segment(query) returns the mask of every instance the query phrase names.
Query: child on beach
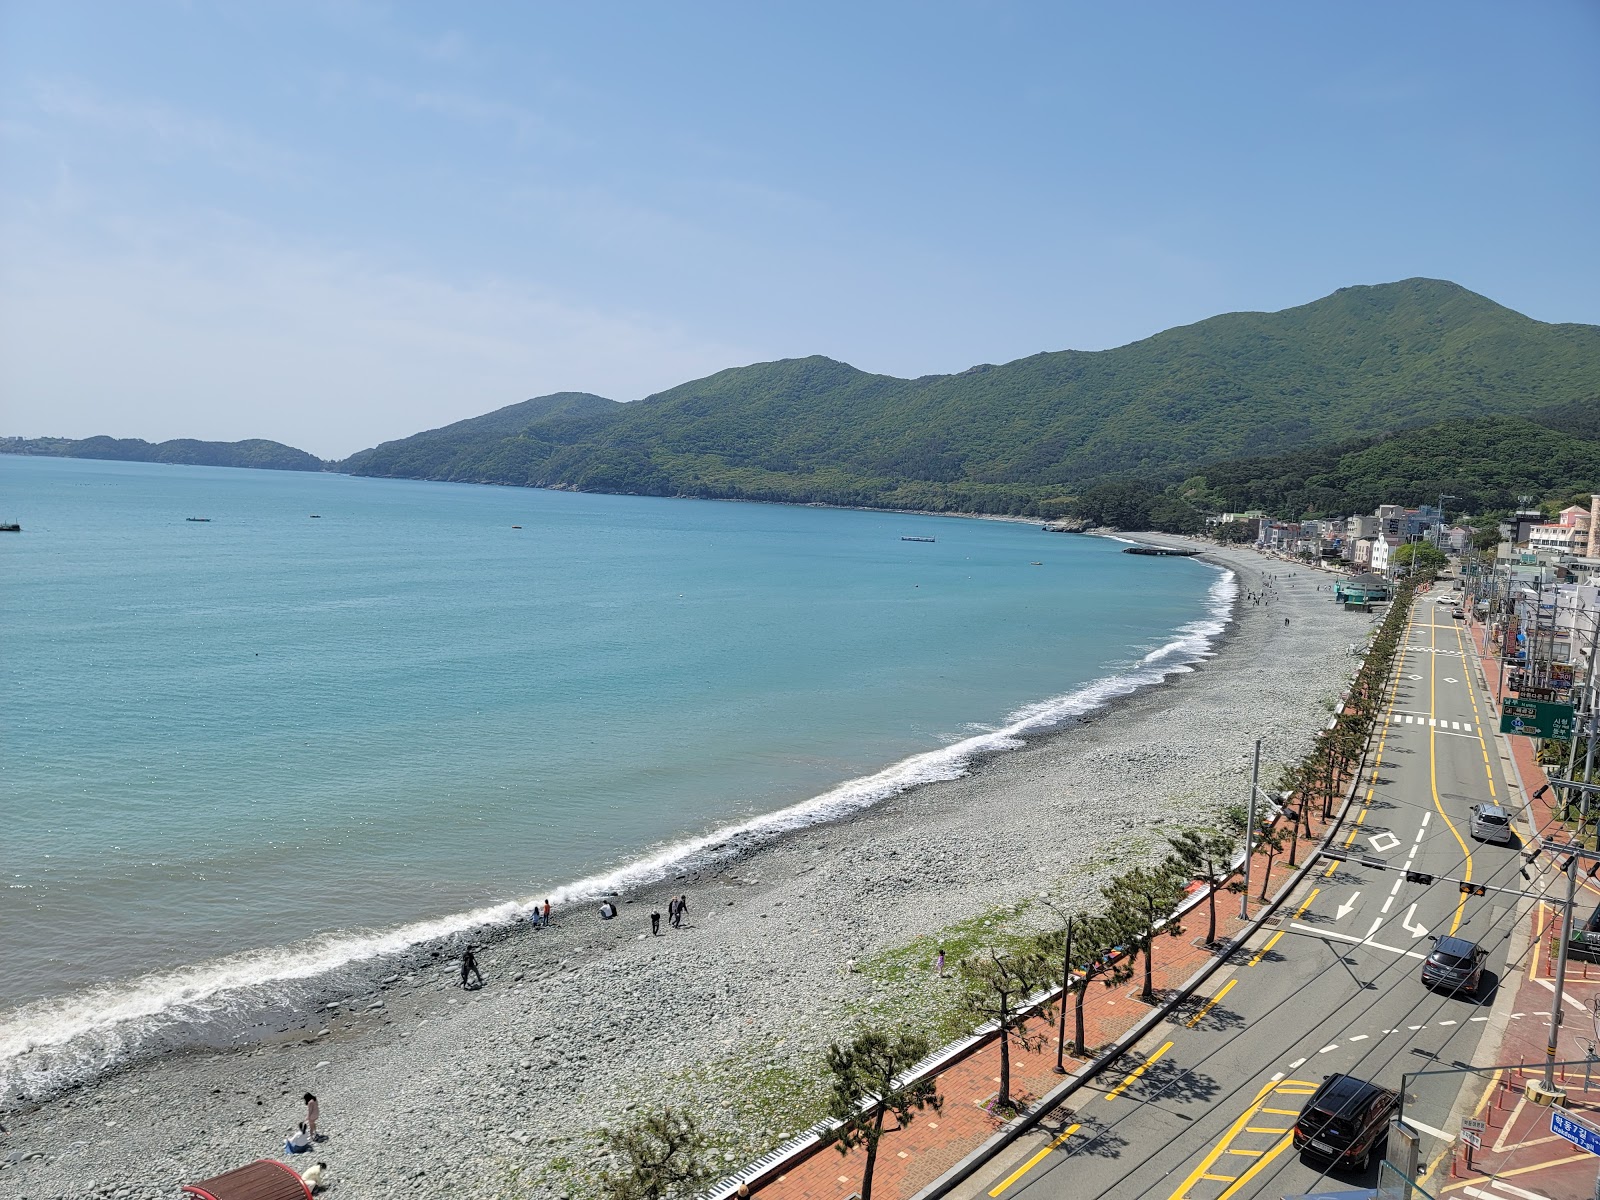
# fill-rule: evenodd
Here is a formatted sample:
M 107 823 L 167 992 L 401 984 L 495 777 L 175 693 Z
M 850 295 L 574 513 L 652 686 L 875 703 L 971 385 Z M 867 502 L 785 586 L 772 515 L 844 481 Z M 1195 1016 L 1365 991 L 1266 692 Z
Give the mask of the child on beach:
M 316 1141 L 317 1131 L 317 1124 L 320 1113 L 318 1101 L 314 1094 L 308 1092 L 303 1095 L 303 1100 L 306 1106 L 306 1117 L 305 1128 L 312 1139 Z
M 469 945 L 463 953 L 460 966 L 460 986 L 465 990 L 468 986 L 469 974 L 475 978 L 477 986 L 481 987 L 484 981 L 477 964 L 473 949 Z

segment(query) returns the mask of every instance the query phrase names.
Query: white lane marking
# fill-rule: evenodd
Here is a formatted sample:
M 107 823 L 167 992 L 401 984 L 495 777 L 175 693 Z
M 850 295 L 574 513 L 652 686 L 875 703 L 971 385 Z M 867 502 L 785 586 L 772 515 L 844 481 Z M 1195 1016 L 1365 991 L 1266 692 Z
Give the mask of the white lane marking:
M 1382 919 L 1380 918 L 1374 922 L 1365 939 L 1370 939 L 1375 932 L 1376 934 L 1382 923 Z
M 1425 961 L 1426 955 L 1411 950 L 1370 941 L 1370 933 L 1367 939 L 1325 930 L 1297 922 L 1291 922 L 1291 928 L 1323 938 L 1341 941 L 1413 958 Z M 1381 923 L 1381 920 L 1374 925 L 1374 932 Z M 1396 1030 L 1388 1030 L 1384 1033 L 1397 1032 Z
M 1415 915 L 1417 905 L 1413 904 L 1402 921 L 1402 927 L 1410 933 L 1414 939 L 1424 936 L 1428 931 L 1428 926 L 1420 924 L 1413 924 L 1412 919 Z
M 1336 1043 L 1321 1048 L 1318 1052 L 1320 1054 L 1329 1052 L 1338 1048 L 1338 1044 Z
M 1361 893 L 1359 890 L 1352 894 L 1348 900 L 1336 908 L 1336 920 L 1345 918 L 1356 907 L 1356 903 Z
M 1380 910 L 1380 914 L 1387 915 L 1396 898 L 1392 894 L 1386 898 Z
M 1496 1179 L 1490 1181 L 1490 1187 L 1507 1193 L 1525 1200 L 1548 1200 L 1544 1195 L 1523 1189 Z
M 1423 812 L 1421 824 L 1424 830 L 1431 820 L 1432 810 Z
M 1390 893 L 1391 897 L 1397 894 L 1401 886 L 1405 881 L 1403 876 L 1395 880 Z
M 1475 1200 L 1500 1200 L 1500 1198 L 1493 1193 L 1487 1192 L 1480 1189 L 1468 1186 L 1463 1186 L 1462 1190 L 1464 1195 L 1470 1196 Z
M 1418 830 L 1414 841 L 1419 844 L 1425 834 L 1425 825 Z
M 1289 1064 L 1289 1070 L 1296 1070 L 1307 1060 L 1302 1057 Z
M 1368 1039 L 1370 1035 L 1363 1034 L 1359 1035 L 1353 1035 L 1347 1040 L 1354 1042 Z
M 1271 1082 L 1275 1083 L 1284 1078 L 1284 1073 L 1278 1072 L 1271 1077 Z
M 1454 1141 L 1454 1137 L 1437 1128 L 1417 1120 L 1408 1115 L 1403 1118 L 1403 1123 L 1419 1131 L 1427 1134 L 1439 1140 L 1449 1142 Z
M 1411 1025 L 1406 1028 L 1411 1031 L 1417 1031 L 1424 1027 L 1423 1025 Z
M 1477 1016 L 1468 1019 L 1472 1022 L 1486 1022 L 1489 1018 L 1485 1016 Z
M 1456 1020 L 1445 1020 L 1436 1023 L 1442 1026 L 1452 1026 L 1458 1023 Z
M 1562 995 L 1566 1004 L 1572 1005 L 1580 1009 L 1586 1008 L 1584 1002 L 1574 999 L 1570 994 L 1563 991 Z M 1553 982 L 1540 978 L 1534 981 L 1554 994 L 1555 990 Z
M 1469 738 L 1473 740 L 1480 740 L 1478 735 L 1473 733 L 1456 733 L 1445 730 L 1438 731 L 1440 736 L 1455 736 Z

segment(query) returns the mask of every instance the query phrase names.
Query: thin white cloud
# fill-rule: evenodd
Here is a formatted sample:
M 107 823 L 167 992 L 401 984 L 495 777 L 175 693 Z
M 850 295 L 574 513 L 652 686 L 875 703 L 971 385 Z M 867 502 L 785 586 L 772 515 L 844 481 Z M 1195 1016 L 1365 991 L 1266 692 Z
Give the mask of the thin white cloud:
M 165 104 L 126 97 L 110 97 L 76 80 L 37 81 L 30 91 L 33 111 L 67 125 L 116 135 L 123 145 L 132 144 L 155 159 L 195 156 L 242 174 L 278 180 L 298 174 L 303 166 L 299 155 L 211 117 L 191 113 Z
M 115 253 L 94 253 L 13 227 L 2 238 L 12 249 L 0 278 L 0 385 L 6 434 L 215 438 L 270 437 L 331 457 L 547 392 L 579 389 L 628 400 L 756 356 L 733 346 L 703 342 L 665 321 L 624 310 L 604 310 L 543 292 L 535 285 L 493 279 L 446 280 L 387 270 L 382 264 L 238 237 L 236 231 L 148 230 Z

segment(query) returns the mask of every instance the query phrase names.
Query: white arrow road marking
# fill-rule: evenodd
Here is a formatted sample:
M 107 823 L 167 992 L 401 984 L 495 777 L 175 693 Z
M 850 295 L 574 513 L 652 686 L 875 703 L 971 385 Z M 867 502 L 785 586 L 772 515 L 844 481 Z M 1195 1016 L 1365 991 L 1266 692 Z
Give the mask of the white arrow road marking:
M 1348 915 L 1356 906 L 1357 901 L 1360 895 L 1360 891 L 1355 891 L 1347 901 L 1339 906 L 1336 911 L 1336 919 L 1342 919 Z
M 1344 942 L 1414 958 L 1423 961 L 1427 956 L 1419 952 L 1372 941 L 1296 922 L 1290 922 L 1291 928 L 1320 938 Z M 1386 1033 L 1397 1032 L 1389 1029 Z
M 1402 927 L 1410 933 L 1414 939 L 1424 936 L 1428 931 L 1428 927 L 1421 924 L 1411 924 L 1417 905 L 1413 904 L 1402 921 Z
M 1395 849 L 1400 845 L 1400 839 L 1390 832 L 1385 831 L 1376 834 L 1368 835 L 1369 844 L 1374 851 L 1380 853 Z

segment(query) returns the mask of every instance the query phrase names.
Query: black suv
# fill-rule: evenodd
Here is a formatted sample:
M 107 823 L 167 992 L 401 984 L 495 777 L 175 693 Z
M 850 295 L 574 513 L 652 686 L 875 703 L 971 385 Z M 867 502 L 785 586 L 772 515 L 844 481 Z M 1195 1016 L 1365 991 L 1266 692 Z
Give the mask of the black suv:
M 1421 979 L 1425 986 L 1454 993 L 1463 992 L 1476 995 L 1480 986 L 1487 952 L 1478 944 L 1459 937 L 1445 936 L 1438 938 L 1432 951 L 1424 962 L 1421 971 Z
M 1303 1108 L 1293 1127 L 1293 1146 L 1306 1157 L 1325 1161 L 1334 1166 L 1355 1166 L 1363 1170 L 1369 1166 L 1376 1150 L 1386 1139 L 1388 1120 L 1398 1107 L 1398 1093 L 1351 1076 L 1336 1074 L 1327 1077 Z

